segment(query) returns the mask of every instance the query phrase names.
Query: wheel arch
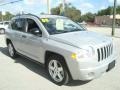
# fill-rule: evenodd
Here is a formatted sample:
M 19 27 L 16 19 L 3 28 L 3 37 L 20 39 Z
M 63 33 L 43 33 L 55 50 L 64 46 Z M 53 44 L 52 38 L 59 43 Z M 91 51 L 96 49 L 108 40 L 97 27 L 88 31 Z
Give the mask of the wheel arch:
M 1 31 L 2 29 L 5 30 L 5 28 L 0 28 Z
M 72 76 L 69 69 L 65 59 L 64 56 L 58 53 L 51 51 L 46 51 L 45 54 L 45 68 L 47 66 L 47 62 L 49 57 L 52 55 L 58 56 L 62 58 L 66 69 L 67 69 L 69 75 L 72 80 Z
M 6 38 L 6 45 L 9 45 L 7 44 L 12 43 L 12 41 L 10 39 Z

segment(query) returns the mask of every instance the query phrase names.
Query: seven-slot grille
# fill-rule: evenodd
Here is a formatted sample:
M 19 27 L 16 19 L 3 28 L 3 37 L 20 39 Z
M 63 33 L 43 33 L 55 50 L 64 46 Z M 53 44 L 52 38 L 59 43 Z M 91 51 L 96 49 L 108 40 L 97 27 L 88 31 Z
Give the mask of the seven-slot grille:
M 110 45 L 107 45 L 103 47 L 97 49 L 98 59 L 98 61 L 101 61 L 107 58 L 112 55 L 113 51 L 113 44 L 108 44 Z

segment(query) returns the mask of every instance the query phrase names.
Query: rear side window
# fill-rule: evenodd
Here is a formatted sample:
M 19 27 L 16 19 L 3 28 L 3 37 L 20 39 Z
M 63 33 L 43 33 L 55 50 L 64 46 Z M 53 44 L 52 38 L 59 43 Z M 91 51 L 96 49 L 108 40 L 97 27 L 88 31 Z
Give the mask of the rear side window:
M 11 24 L 11 27 L 13 30 L 20 31 L 24 32 L 25 30 L 25 19 L 15 19 L 17 20 L 13 20 Z

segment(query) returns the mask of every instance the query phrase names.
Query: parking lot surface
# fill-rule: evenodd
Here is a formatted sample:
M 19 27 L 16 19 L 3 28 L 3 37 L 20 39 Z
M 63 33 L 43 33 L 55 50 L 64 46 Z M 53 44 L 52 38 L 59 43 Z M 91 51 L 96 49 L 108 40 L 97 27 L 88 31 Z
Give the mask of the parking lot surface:
M 48 76 L 44 68 L 37 64 L 23 57 L 19 57 L 15 59 L 11 59 L 8 54 L 7 49 L 5 42 L 4 35 L 0 35 L 0 90 L 120 90 L 120 54 L 120 38 L 113 37 L 114 44 L 116 45 L 116 51 L 117 51 L 119 56 L 118 57 L 116 65 L 116 67 L 109 72 L 104 74 L 100 77 L 96 79 L 89 82 L 73 81 L 69 84 L 68 85 L 58 86 L 53 83 L 50 81 Z

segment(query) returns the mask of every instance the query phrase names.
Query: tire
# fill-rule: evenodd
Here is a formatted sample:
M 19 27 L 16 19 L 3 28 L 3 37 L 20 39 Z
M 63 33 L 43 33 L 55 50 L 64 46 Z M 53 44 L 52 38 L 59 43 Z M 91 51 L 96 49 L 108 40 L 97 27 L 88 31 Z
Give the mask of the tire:
M 17 56 L 16 51 L 14 48 L 13 44 L 10 42 L 8 44 L 8 51 L 11 58 L 15 58 Z
M 66 68 L 65 63 L 63 59 L 64 58 L 62 58 L 58 56 L 52 56 L 48 58 L 47 67 L 47 71 L 51 80 L 52 80 L 52 82 L 60 86 L 68 83 L 69 81 L 69 77 L 68 70 Z

